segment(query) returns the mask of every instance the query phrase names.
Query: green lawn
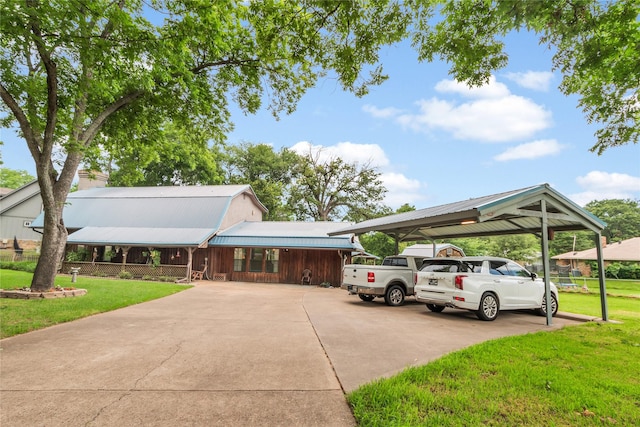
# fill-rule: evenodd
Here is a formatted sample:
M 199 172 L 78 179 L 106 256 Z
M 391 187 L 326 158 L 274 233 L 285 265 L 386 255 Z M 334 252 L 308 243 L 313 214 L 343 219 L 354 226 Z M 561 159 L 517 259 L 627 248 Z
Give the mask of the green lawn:
M 78 276 L 76 284 L 72 284 L 69 276 L 61 275 L 56 278 L 55 284 L 64 287 L 73 286 L 77 288 L 87 289 L 88 293 L 84 296 L 69 298 L 28 300 L 0 298 L 0 339 L 99 313 L 113 310 L 127 306 L 163 297 L 186 289 L 190 286 L 156 282 L 110 279 L 82 276 Z M 0 273 L 0 287 L 7 289 L 26 287 L 30 285 L 32 273 L 2 269 Z
M 609 318 L 623 323 L 588 323 L 559 330 L 493 340 L 452 353 L 424 366 L 408 369 L 395 377 L 363 386 L 347 396 L 358 422 L 361 426 L 472 426 L 476 425 L 591 426 L 640 426 L 640 298 L 610 297 L 608 299 Z M 560 310 L 600 317 L 600 295 L 563 291 L 560 295 Z M 607 280 L 608 290 L 628 287 L 630 283 Z M 629 295 L 638 293 L 640 285 L 637 281 L 629 290 Z

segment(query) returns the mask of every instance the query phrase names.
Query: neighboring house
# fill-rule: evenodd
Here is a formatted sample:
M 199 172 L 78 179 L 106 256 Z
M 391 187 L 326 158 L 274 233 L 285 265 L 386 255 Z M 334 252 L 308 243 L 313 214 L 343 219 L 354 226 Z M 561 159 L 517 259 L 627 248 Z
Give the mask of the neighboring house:
M 40 195 L 40 190 L 37 179 L 17 189 L 11 191 L 0 197 L 0 243 L 2 247 L 14 248 L 12 247 L 14 237 L 18 239 L 21 247 L 26 248 L 36 248 L 40 243 L 42 236 L 30 227 L 32 222 L 42 211 L 42 201 Z
M 422 256 L 426 258 L 430 258 L 434 257 L 434 244 L 414 244 L 414 245 L 406 247 L 400 255 L 417 256 Z M 451 244 L 445 243 L 435 244 L 435 250 L 436 254 L 435 257 L 460 257 L 465 256 L 463 249 Z
M 604 236 L 602 239 L 602 251 L 605 268 L 610 264 L 616 262 L 640 262 L 640 237 L 637 237 L 617 242 L 607 244 Z M 556 262 L 556 266 L 568 266 L 573 270 L 579 270 L 582 276 L 590 276 L 591 272 L 590 265 L 585 261 L 598 261 L 597 252 L 596 248 L 586 250 L 573 252 L 569 252 L 552 257 Z
M 80 266 L 83 274 L 116 274 L 123 269 L 138 277 L 149 275 L 160 275 L 191 278 L 284 283 L 299 283 L 304 269 L 312 269 L 312 283 L 328 282 L 339 286 L 342 264 L 352 251 L 362 249 L 354 238 L 341 236 L 329 237 L 326 232 L 346 227 L 344 223 L 314 223 L 262 222 L 262 215 L 267 212 L 249 185 L 220 185 L 218 186 L 116 187 L 94 188 L 69 194 L 64 211 L 64 222 L 69 232 L 67 252 L 71 252 L 75 267 Z M 42 216 L 32 223 L 34 227 L 42 227 Z M 81 256 L 85 257 L 84 264 L 76 263 Z M 63 268 L 68 269 L 72 265 L 67 263 Z

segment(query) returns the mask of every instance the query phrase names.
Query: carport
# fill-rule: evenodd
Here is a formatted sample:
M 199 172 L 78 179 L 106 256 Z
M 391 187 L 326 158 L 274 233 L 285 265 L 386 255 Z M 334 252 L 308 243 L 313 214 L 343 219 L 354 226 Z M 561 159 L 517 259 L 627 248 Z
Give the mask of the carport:
M 550 274 L 548 241 L 553 238 L 554 232 L 588 230 L 593 231 L 597 252 L 602 315 L 603 320 L 608 320 L 603 258 L 602 253 L 601 234 L 606 224 L 546 184 L 535 186 L 413 211 L 364 221 L 329 234 L 341 234 L 350 233 L 361 234 L 373 231 L 383 232 L 395 238 L 396 244 L 401 241 L 413 241 L 430 240 L 434 242 L 439 239 L 531 233 L 541 238 L 541 245 L 547 305 L 550 306 Z M 553 324 L 550 311 L 547 315 L 547 325 Z

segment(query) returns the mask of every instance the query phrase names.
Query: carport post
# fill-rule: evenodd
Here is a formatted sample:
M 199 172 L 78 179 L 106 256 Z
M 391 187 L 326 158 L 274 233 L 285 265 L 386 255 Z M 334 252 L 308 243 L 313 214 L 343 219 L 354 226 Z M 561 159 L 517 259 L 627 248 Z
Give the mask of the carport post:
M 595 234 L 597 256 L 598 260 L 598 273 L 600 293 L 601 304 L 602 318 L 603 321 L 608 321 L 608 316 L 607 299 L 606 290 L 605 269 L 604 265 L 603 256 L 601 237 L 600 232 Z
M 545 289 L 545 294 L 544 296 L 546 303 L 547 310 L 546 315 L 546 322 L 547 326 L 552 326 L 552 314 L 550 300 L 551 299 L 550 292 L 550 269 L 548 253 L 548 226 L 546 204 L 544 198 L 541 202 L 542 220 L 541 218 L 542 244 L 542 255 Z

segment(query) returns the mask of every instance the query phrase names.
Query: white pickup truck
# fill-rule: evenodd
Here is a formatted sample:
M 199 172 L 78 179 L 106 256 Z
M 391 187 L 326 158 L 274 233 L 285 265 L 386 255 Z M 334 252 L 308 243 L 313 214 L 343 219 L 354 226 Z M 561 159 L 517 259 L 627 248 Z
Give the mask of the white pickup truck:
M 380 266 L 357 264 L 349 264 L 344 266 L 341 288 L 347 290 L 351 294 L 356 294 L 364 301 L 371 301 L 378 297 L 384 297 L 386 304 L 390 306 L 399 306 L 403 304 L 406 296 L 414 294 L 414 286 L 416 282 L 416 275 L 424 257 L 416 256 L 405 256 L 399 255 L 385 258 Z
M 415 291 L 417 301 L 426 303 L 428 309 L 434 312 L 441 312 L 447 307 L 471 310 L 475 312 L 478 318 L 489 321 L 495 320 L 500 310 L 535 309 L 542 315 L 546 315 L 545 287 L 544 282 L 515 262 L 504 258 L 490 257 L 463 257 L 461 258 L 433 258 L 425 259 L 417 276 Z M 551 282 L 550 287 L 551 314 L 555 316 L 558 309 L 558 292 L 556 286 Z

